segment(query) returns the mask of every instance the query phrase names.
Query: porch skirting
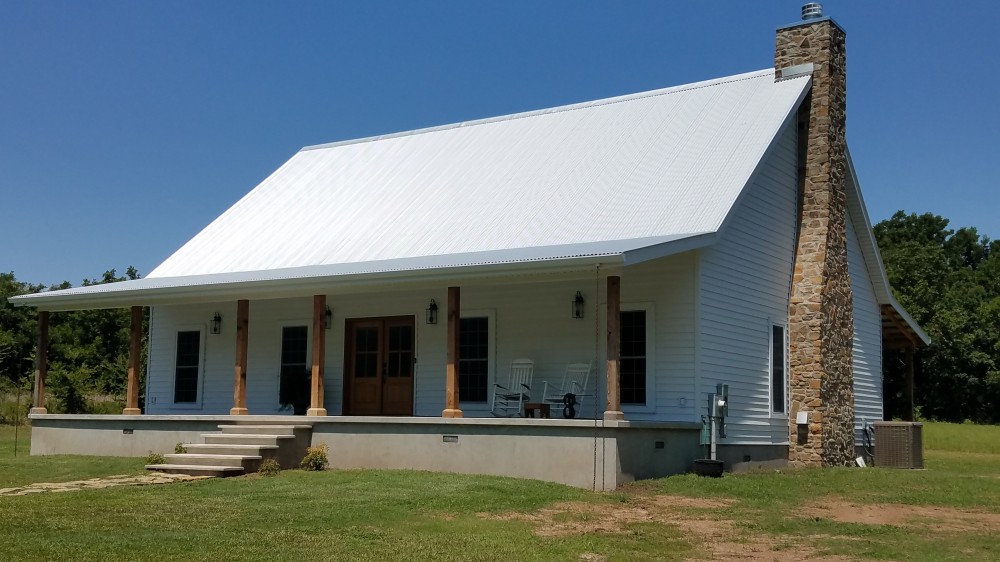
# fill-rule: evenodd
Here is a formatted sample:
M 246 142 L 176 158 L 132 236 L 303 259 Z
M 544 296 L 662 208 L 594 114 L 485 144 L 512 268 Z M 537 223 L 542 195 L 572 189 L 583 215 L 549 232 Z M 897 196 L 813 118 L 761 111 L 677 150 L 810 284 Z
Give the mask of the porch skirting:
M 311 444 L 328 444 L 331 468 L 407 469 L 531 478 L 598 490 L 612 490 L 624 482 L 687 472 L 700 453 L 699 442 L 700 423 L 542 419 L 450 418 L 426 417 L 161 415 L 75 415 L 43 414 L 33 416 L 31 455 L 66 454 L 117 456 L 144 456 L 149 452 L 172 452 L 176 443 L 198 442 L 201 434 L 218 431 L 219 424 L 305 424 L 313 426 Z

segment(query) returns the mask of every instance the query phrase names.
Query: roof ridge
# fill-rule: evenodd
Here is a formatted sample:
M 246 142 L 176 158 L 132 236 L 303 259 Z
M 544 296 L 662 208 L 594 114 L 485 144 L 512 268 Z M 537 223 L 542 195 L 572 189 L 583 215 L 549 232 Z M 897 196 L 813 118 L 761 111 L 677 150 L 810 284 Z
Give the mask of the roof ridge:
M 300 152 L 332 148 L 441 131 L 521 119 L 535 116 L 583 109 L 695 90 L 768 76 L 774 76 L 776 69 L 771 68 L 652 90 L 575 103 L 559 106 L 484 118 L 385 134 L 307 146 L 300 148 Z

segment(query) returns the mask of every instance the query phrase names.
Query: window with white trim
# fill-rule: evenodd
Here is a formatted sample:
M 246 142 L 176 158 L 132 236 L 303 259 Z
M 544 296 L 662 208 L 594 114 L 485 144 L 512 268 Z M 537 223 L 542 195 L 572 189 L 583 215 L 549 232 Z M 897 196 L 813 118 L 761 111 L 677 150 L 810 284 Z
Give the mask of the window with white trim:
M 489 359 L 490 355 L 489 342 L 489 317 L 485 316 L 460 318 L 459 335 L 459 402 L 487 402 L 489 383 Z
M 620 398 L 622 404 L 645 405 L 647 400 L 647 310 L 620 310 Z
M 786 413 L 786 367 L 787 363 L 785 327 L 774 323 L 771 327 L 770 342 L 770 372 L 772 413 Z
M 197 403 L 201 364 L 201 330 L 187 330 L 177 332 L 175 360 L 174 393 L 174 403 Z

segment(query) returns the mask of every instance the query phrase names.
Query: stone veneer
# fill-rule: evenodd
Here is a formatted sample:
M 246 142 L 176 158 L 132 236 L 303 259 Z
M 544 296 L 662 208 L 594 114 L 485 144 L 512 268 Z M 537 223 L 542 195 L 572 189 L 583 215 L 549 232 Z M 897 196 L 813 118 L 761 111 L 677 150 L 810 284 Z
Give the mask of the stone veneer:
M 832 466 L 851 464 L 855 453 L 852 356 L 853 340 L 853 301 L 849 278 L 846 230 L 846 75 L 844 31 L 829 18 L 805 21 L 777 30 L 775 69 L 808 63 L 814 64 L 811 91 L 799 110 L 800 180 L 800 218 L 789 312 L 789 432 L 789 464 L 793 466 Z M 802 410 L 809 411 L 809 425 L 799 428 L 795 415 Z

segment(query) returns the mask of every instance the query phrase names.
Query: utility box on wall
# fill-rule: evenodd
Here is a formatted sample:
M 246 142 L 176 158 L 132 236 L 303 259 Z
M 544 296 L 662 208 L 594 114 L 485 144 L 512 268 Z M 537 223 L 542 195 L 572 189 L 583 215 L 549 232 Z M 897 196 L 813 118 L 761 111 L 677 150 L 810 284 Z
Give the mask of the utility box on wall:
M 875 446 L 874 463 L 877 467 L 923 469 L 922 427 L 922 423 L 914 422 L 875 422 L 874 427 Z

